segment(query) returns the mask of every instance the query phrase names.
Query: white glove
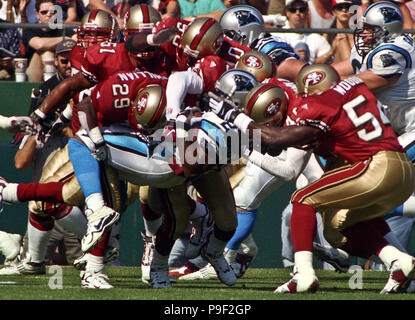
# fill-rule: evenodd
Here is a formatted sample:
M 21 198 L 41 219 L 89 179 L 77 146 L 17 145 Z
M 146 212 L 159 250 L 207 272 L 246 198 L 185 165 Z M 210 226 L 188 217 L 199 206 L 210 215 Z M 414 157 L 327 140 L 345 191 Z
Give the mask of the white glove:
M 97 161 L 104 161 L 107 159 L 108 153 L 107 148 L 105 142 L 98 144 L 95 145 L 95 150 L 92 154 Z
M 211 92 L 209 92 L 208 95 L 210 97 L 209 102 L 209 106 L 214 113 L 219 117 L 227 121 L 231 118 L 231 116 L 234 112 L 239 113 L 238 109 L 237 111 L 237 106 L 231 101 L 227 99 L 223 99 Z
M 40 129 L 40 125 L 36 122 L 32 120 L 29 116 L 16 116 L 8 117 L 0 116 L 0 128 L 13 133 L 22 132 L 24 132 L 28 134 L 36 134 Z

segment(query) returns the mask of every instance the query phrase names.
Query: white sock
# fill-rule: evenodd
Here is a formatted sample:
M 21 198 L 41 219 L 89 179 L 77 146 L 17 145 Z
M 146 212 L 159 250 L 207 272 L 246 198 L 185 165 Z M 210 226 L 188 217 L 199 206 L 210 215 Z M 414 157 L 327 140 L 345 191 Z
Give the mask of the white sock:
M 313 256 L 312 252 L 308 251 L 300 251 L 294 253 L 294 257 L 295 265 L 298 269 L 299 274 L 300 273 L 314 273 L 313 264 L 312 259 L 313 261 Z
M 6 187 L 4 188 L 2 193 L 3 197 L 3 201 L 6 201 L 12 203 L 16 203 L 20 202 L 17 195 L 17 188 L 19 184 L 17 183 L 8 183 Z
M 63 228 L 69 231 L 74 233 L 79 239 L 82 239 L 86 232 L 87 228 L 87 220 L 81 209 L 78 207 L 74 206 L 71 210 L 69 214 L 68 213 L 65 217 L 56 220 Z
M 163 218 L 162 216 L 154 220 L 147 220 L 144 218 L 143 218 L 145 230 L 146 230 L 146 236 L 152 237 L 151 236 L 155 235 L 160 226 L 162 225 Z
M 86 272 L 95 273 L 99 273 L 103 272 L 104 268 L 104 257 L 102 257 L 96 256 L 90 253 L 87 253 L 87 259 Z
M 43 231 L 35 228 L 32 224 L 28 223 L 27 234 L 28 232 L 28 252 L 30 257 L 30 261 L 36 263 L 40 263 L 44 261 L 46 255 L 47 247 L 52 231 L 53 230 Z
M 95 212 L 96 211 L 103 207 L 105 204 L 103 197 L 104 196 L 100 193 L 94 193 L 90 195 L 85 199 L 85 201 L 86 207 L 90 209 Z
M 189 217 L 190 221 L 192 221 L 198 218 L 205 216 L 207 213 L 207 209 L 205 205 L 200 203 L 197 201 L 195 201 L 196 206 L 192 213 L 191 213 Z

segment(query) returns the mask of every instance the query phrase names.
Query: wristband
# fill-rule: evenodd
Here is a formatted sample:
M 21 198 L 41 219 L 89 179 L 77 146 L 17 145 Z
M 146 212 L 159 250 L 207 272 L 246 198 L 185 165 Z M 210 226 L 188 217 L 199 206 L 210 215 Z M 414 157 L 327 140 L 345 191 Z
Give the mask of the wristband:
M 245 134 L 248 133 L 248 127 L 251 122 L 253 122 L 253 121 L 250 117 L 243 113 L 241 113 L 237 115 L 233 122 L 236 127 L 241 130 L 241 132 Z
M 63 118 L 69 121 L 72 119 L 72 107 L 68 104 L 66 108 L 63 111 L 61 115 Z
M 46 117 L 46 116 L 40 109 L 36 109 L 33 113 L 38 117 L 40 118 L 38 119 L 43 119 L 43 121 Z
M 104 143 L 104 140 L 100 131 L 99 127 L 93 127 L 88 133 L 88 134 L 92 141 L 96 146 Z
M 154 42 L 154 34 L 150 34 L 148 35 L 147 35 L 146 39 L 147 43 L 151 46 L 156 46 L 156 44 Z

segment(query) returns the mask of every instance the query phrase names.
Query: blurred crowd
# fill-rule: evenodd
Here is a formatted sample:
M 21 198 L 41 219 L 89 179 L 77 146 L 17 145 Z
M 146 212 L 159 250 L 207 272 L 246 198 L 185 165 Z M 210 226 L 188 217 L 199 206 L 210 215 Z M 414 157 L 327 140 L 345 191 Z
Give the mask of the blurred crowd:
M 79 25 L 82 18 L 89 10 L 98 9 L 110 12 L 117 20 L 122 30 L 124 15 L 131 6 L 140 3 L 147 3 L 159 10 L 163 18 L 174 16 L 189 19 L 199 16 L 209 16 L 219 20 L 223 11 L 232 6 L 240 4 L 246 4 L 256 7 L 264 16 L 267 28 L 326 28 L 349 29 L 355 12 L 349 8 L 354 5 L 364 9 L 369 5 L 370 1 L 366 0 L 309 0 L 295 1 L 301 4 L 292 10 L 287 9 L 289 4 L 294 1 L 286 0 L 164 0 L 159 1 L 147 0 L 112 0 L 108 1 L 100 0 L 1 0 L 0 5 L 0 23 L 6 23 L 55 24 L 60 22 L 71 25 L 66 27 L 24 28 L 12 28 L 8 27 L 0 29 L 0 55 L 1 61 L 0 80 L 41 82 L 46 80 L 53 75 L 56 70 L 54 63 L 54 54 L 57 44 L 66 38 L 76 39 L 76 25 Z M 344 60 L 349 55 L 353 40 L 353 33 L 309 33 L 305 34 L 289 33 L 278 34 L 284 37 L 304 60 L 311 63 L 329 63 Z M 405 1 L 406 0 L 394 1 L 399 3 L 405 19 L 404 29 L 412 29 L 415 16 L 415 0 Z M 24 75 L 15 76 L 15 69 L 23 60 Z

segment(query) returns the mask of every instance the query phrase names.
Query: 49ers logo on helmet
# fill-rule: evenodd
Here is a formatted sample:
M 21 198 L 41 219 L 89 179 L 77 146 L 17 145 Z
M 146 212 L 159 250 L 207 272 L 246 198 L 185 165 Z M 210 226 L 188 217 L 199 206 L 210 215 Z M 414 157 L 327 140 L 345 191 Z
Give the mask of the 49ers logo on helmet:
M 305 77 L 304 78 L 304 84 L 309 85 L 315 85 L 322 81 L 325 77 L 325 74 L 322 72 L 318 71 L 314 71 L 310 73 Z
M 148 97 L 148 93 L 144 93 L 140 98 L 137 103 L 137 108 L 136 106 L 137 113 L 141 115 L 145 110 L 147 105 Z
M 253 68 L 257 68 L 257 69 L 261 68 L 263 64 L 261 60 L 255 56 L 251 55 L 249 55 L 245 57 L 243 61 L 247 66 Z
M 264 116 L 268 118 L 275 116 L 279 110 L 281 105 L 281 100 L 278 98 L 274 99 L 276 100 L 271 101 L 273 102 L 264 110 Z

